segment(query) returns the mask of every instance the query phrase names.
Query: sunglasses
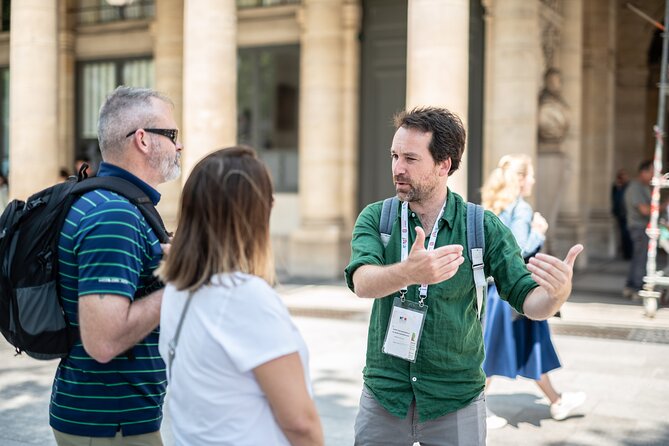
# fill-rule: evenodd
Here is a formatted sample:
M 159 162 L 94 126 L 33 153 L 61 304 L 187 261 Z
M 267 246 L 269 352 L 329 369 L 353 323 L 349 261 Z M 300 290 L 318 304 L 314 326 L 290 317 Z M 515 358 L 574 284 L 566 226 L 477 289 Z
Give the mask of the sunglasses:
M 148 128 L 142 128 L 145 132 L 157 134 L 164 136 L 170 139 L 173 144 L 177 145 L 178 129 L 170 129 Z M 127 137 L 134 135 L 139 128 L 128 133 L 126 136 Z

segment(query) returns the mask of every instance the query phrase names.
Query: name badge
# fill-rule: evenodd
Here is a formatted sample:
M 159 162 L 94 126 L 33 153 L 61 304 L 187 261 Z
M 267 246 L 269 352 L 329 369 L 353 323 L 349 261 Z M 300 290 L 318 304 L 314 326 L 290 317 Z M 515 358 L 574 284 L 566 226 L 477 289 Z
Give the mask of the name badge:
M 399 297 L 395 297 L 382 350 L 383 353 L 397 357 L 412 362 L 416 361 L 417 354 L 427 309 L 427 305 L 419 306 L 419 303 L 411 302 L 406 300 L 403 302 Z

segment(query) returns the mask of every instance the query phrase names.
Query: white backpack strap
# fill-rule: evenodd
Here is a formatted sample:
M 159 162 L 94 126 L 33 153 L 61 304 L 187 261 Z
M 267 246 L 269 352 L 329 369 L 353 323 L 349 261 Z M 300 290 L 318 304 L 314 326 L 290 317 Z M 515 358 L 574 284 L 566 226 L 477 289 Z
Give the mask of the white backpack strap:
M 484 255 L 485 243 L 483 219 L 484 211 L 480 205 L 468 202 L 467 205 L 467 240 L 470 251 L 470 257 L 472 264 L 473 276 L 475 284 L 476 293 L 477 317 L 481 321 L 481 313 L 484 301 L 487 291 L 487 282 L 484 271 Z

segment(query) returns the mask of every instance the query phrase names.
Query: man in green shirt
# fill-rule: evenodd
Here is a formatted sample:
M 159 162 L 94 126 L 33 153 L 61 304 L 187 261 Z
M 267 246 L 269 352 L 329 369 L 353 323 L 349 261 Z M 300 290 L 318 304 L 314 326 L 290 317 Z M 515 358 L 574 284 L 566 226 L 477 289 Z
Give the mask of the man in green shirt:
M 424 107 L 401 113 L 395 117 L 396 132 L 391 147 L 393 179 L 401 206 L 386 247 L 379 233 L 382 202 L 370 204 L 359 215 L 353 232 L 351 261 L 345 272 L 348 285 L 359 297 L 375 299 L 370 322 L 363 392 L 355 425 L 356 445 L 411 445 L 417 441 L 423 445 L 484 445 L 486 436 L 484 390 L 485 378 L 481 365 L 484 357 L 482 333 L 471 261 L 467 246 L 466 202 L 447 188 L 447 179 L 459 166 L 465 143 L 465 131 L 459 118 L 444 108 Z M 533 319 L 546 319 L 554 314 L 570 295 L 574 260 L 583 248 L 580 244 L 572 247 L 564 261 L 545 254 L 539 254 L 526 266 L 512 234 L 493 213 L 486 211 L 484 217 L 485 249 L 484 253 L 485 275 L 494 277 L 501 296 L 518 311 Z

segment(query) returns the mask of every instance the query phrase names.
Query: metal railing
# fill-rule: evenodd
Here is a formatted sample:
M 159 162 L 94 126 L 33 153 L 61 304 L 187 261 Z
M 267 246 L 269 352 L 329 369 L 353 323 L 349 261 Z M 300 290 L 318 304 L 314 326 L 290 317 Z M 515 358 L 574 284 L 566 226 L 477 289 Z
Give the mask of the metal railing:
M 655 285 L 669 286 L 669 277 L 663 277 L 663 271 L 657 271 L 656 261 L 658 241 L 661 231 L 658 225 L 660 210 L 660 188 L 669 188 L 669 173 L 662 174 L 662 163 L 664 148 L 665 128 L 666 98 L 669 91 L 669 82 L 667 68 L 667 64 L 669 60 L 669 34 L 665 27 L 669 20 L 669 2 L 665 2 L 665 19 L 663 25 L 642 12 L 643 18 L 649 21 L 662 31 L 662 51 L 660 71 L 659 95 L 657 117 L 657 123 L 654 127 L 654 131 L 656 140 L 653 163 L 654 171 L 651 183 L 652 187 L 649 222 L 645 232 L 649 238 L 646 268 L 646 274 L 643 279 L 645 284 L 638 294 L 644 299 L 644 305 L 647 316 L 653 318 L 656 313 L 661 293 L 655 289 Z M 638 13 L 641 12 L 628 3 L 628 7 Z
M 80 25 L 84 25 L 106 23 L 127 20 L 137 20 L 150 19 L 155 16 L 155 0 L 136 0 L 128 5 L 120 6 L 114 6 L 104 3 L 93 6 L 84 6 L 73 9 L 72 12 L 76 17 L 76 23 Z

